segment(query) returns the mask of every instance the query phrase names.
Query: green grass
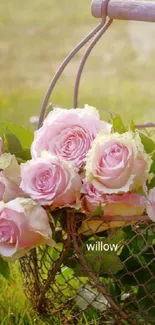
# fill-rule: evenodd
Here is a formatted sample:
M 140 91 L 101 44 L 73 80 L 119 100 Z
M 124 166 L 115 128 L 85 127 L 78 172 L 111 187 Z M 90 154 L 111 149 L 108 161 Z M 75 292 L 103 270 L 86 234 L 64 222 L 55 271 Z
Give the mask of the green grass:
M 97 19 L 91 17 L 90 12 L 90 0 L 65 0 L 61 1 L 61 6 L 57 0 L 49 1 L 51 0 L 28 0 L 24 2 L 20 0 L 15 0 L 11 2 L 8 0 L 1 0 L 0 5 L 0 47 L 1 51 L 0 64 L 0 102 L 1 120 L 10 121 L 23 124 L 29 126 L 29 117 L 33 115 L 38 115 L 44 95 L 50 81 L 56 70 L 64 58 L 75 45 L 98 23 Z M 86 65 L 81 84 L 79 96 L 79 106 L 83 106 L 86 102 L 99 108 L 106 107 L 110 110 L 120 112 L 126 121 L 134 119 L 137 123 L 155 119 L 154 100 L 154 51 L 150 52 L 149 60 L 139 60 L 139 55 L 131 41 L 130 34 L 128 28 L 128 22 L 113 22 L 113 24 L 105 35 L 94 49 Z M 72 61 L 62 76 L 51 98 L 53 105 L 65 107 L 72 107 L 73 91 L 74 82 L 78 66 L 83 50 Z M 143 42 L 146 42 L 147 34 Z M 107 116 L 102 113 L 103 118 Z
M 12 280 L 8 283 L 4 278 L 0 277 L 0 288 L 1 286 L 0 303 L 1 310 L 0 317 L 0 324 L 3 325 L 35 325 L 33 324 L 40 325 L 64 325 L 63 321 L 62 321 L 60 316 L 55 316 L 45 319 L 41 320 L 38 316 L 33 310 L 30 304 L 27 299 L 26 299 L 22 288 L 22 284 L 20 272 L 19 263 L 17 262 L 13 265 L 11 265 L 11 272 Z M 89 325 L 87 318 L 89 319 L 89 311 L 87 316 L 83 314 L 80 319 L 77 319 L 77 325 Z M 66 319 L 70 319 L 70 314 L 71 310 L 66 310 L 65 315 Z M 63 284 L 64 280 L 59 278 L 58 283 L 59 285 Z M 94 321 L 94 325 L 99 325 L 95 319 Z M 73 286 L 73 280 L 71 280 L 72 284 Z M 77 285 L 76 281 L 74 285 Z M 66 325 L 69 323 L 65 323 Z M 91 317 L 92 320 L 92 314 Z
M 98 20 L 91 17 L 90 12 L 90 0 L 26 0 L 0 0 L 0 121 L 21 124 L 30 128 L 29 118 L 34 115 L 39 115 L 41 104 L 50 80 L 64 58 L 81 39 L 97 24 Z M 154 80 L 155 73 L 154 50 L 151 51 L 147 60 L 139 60 L 139 55 L 131 41 L 127 22 L 114 22 L 109 30 L 94 49 L 86 65 L 81 84 L 79 96 L 79 106 L 81 107 L 86 103 L 96 106 L 100 110 L 102 118 L 108 118 L 101 108 L 105 107 L 115 112 L 120 112 L 127 123 L 134 118 L 136 123 L 155 121 L 155 112 L 154 105 L 155 101 Z M 1 289 L 0 300 L 1 314 L 0 312 L 0 325 L 28 325 L 35 324 L 40 325 L 44 324 L 32 310 L 30 305 L 23 294 L 18 267 L 12 265 L 13 282 L 8 285 L 6 281 L 0 278 L 0 285 Z M 83 52 L 82 50 L 70 64 L 62 76 L 51 98 L 53 105 L 64 107 L 72 107 L 74 83 L 76 72 Z M 50 324 L 60 325 L 62 321 L 58 318 L 50 321 Z M 84 315 L 83 320 L 78 323 L 88 324 Z M 146 42 L 146 35 L 143 42 Z
M 18 324 L 23 325 L 27 325 L 36 324 L 41 325 L 43 324 L 38 318 L 32 310 L 28 302 L 25 298 L 22 288 L 21 279 L 19 275 L 19 267 L 17 263 L 15 265 L 11 266 L 12 279 L 11 283 L 7 284 L 9 283 L 1 277 L 0 278 L 0 285 L 1 289 L 0 300 L 1 311 L 0 316 L 0 324 L 3 325 L 14 325 Z

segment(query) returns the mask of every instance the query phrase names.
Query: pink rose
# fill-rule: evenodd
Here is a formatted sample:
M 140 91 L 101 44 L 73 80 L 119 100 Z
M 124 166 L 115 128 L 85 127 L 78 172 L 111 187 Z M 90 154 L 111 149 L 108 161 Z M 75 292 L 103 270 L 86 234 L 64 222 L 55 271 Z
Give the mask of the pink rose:
M 151 189 L 148 195 L 147 209 L 147 213 L 149 217 L 152 221 L 155 221 L 155 187 Z
M 122 226 L 122 221 L 120 222 L 116 221 L 112 221 L 106 222 L 105 221 L 102 217 L 103 216 L 97 217 L 99 216 L 93 216 L 95 217 L 88 218 L 84 218 L 84 219 L 81 224 L 81 225 L 78 230 L 78 233 L 81 234 L 85 236 L 95 235 L 97 233 L 102 232 L 111 228 L 119 228 Z M 124 222 L 123 222 L 124 225 L 126 223 Z
M 87 155 L 86 172 L 86 177 L 87 181 L 91 183 L 99 190 L 106 194 L 118 193 L 127 192 L 136 189 L 140 187 L 148 180 L 152 177 L 149 173 L 152 162 L 151 157 L 145 152 L 138 133 L 127 132 L 123 134 L 114 133 L 109 135 L 105 135 L 104 133 L 100 132 L 97 136 L 93 143 L 92 147 Z
M 0 253 L 3 257 L 12 258 L 17 258 L 23 255 L 28 250 L 39 245 L 43 244 L 54 245 L 52 238 L 52 232 L 50 227 L 48 215 L 47 215 L 46 211 L 35 202 L 30 199 L 18 198 L 9 202 L 5 204 L 3 203 L 0 204 Z
M 55 156 L 51 156 L 47 154 L 48 155 L 45 159 L 41 157 L 35 160 L 28 161 L 28 162 L 21 165 L 21 173 L 22 181 L 20 186 L 22 190 L 41 205 L 51 205 L 54 207 L 60 207 L 69 204 L 75 204 L 78 197 L 80 197 L 81 181 L 79 174 L 76 171 L 74 167 L 65 162 L 61 161 Z
M 0 201 L 4 201 L 5 203 L 16 198 L 16 197 L 23 196 L 24 194 L 22 190 L 20 189 L 18 184 L 12 181 L 11 181 L 6 177 L 5 172 L 6 171 L 1 171 L 0 174 Z
M 142 215 L 146 207 L 146 198 L 137 194 L 131 193 L 126 193 L 118 195 L 108 195 L 104 196 L 92 186 L 87 187 L 87 194 L 83 197 L 84 204 L 84 208 L 87 212 L 94 213 L 100 203 L 103 210 L 103 216 L 96 217 L 86 218 L 82 221 L 81 227 L 79 228 L 79 232 L 87 236 L 92 235 L 99 232 L 107 230 L 110 228 L 121 228 L 132 223 L 125 221 L 125 217 L 135 217 L 135 221 L 137 216 Z M 110 221 L 106 222 L 107 215 L 112 217 L 117 216 L 124 217 L 124 221 Z M 90 192 L 90 188 L 92 188 L 92 192 Z M 133 225 L 136 222 L 132 221 Z
M 69 110 L 65 109 L 55 108 L 48 116 L 45 120 L 43 126 L 37 131 L 35 133 L 34 141 L 31 148 L 31 153 L 33 158 L 36 158 L 40 156 L 42 151 L 45 150 L 52 154 L 57 156 L 61 159 L 65 160 L 74 164 L 79 168 L 86 159 L 86 154 L 91 147 L 92 142 L 96 136 L 99 131 L 102 130 L 106 133 L 110 133 L 111 129 L 111 125 L 110 124 L 100 120 L 98 112 L 95 108 L 86 105 L 84 109 L 71 109 Z
M 102 210 L 104 206 L 106 201 L 105 200 L 102 194 L 102 192 L 95 188 L 93 184 L 89 183 L 88 184 L 86 180 L 83 180 L 83 184 L 81 192 L 81 193 L 85 194 L 84 195 L 82 202 L 83 200 L 83 207 L 84 211 L 89 212 L 87 213 L 92 213 L 96 211 L 99 206 L 103 207 L 102 208 Z
M 146 198 L 143 196 L 137 194 L 131 193 L 123 193 L 125 194 L 117 195 L 107 195 L 106 198 L 107 203 L 106 204 L 104 208 L 104 215 L 107 216 L 121 216 L 125 217 L 130 216 L 141 216 L 143 213 L 145 209 L 146 205 Z
M 0 136 L 0 157 L 2 155 L 3 151 L 3 140 Z
M 19 187 L 21 181 L 20 170 L 20 166 L 17 161 L 15 156 L 8 153 L 5 153 L 0 156 L 0 200 L 4 201 L 5 203 L 15 198 L 20 196 L 24 196 L 23 192 Z
M 94 187 L 92 183 L 87 183 L 84 179 L 83 183 L 82 192 L 83 193 L 85 194 L 83 198 L 83 206 L 85 211 L 86 209 L 86 212 L 92 213 L 96 211 L 99 206 L 101 206 L 102 210 L 103 210 L 104 216 L 138 216 L 142 215 L 145 209 L 146 205 L 146 198 L 143 196 L 136 194 L 128 192 L 128 193 L 121 194 L 103 195 L 103 193 Z

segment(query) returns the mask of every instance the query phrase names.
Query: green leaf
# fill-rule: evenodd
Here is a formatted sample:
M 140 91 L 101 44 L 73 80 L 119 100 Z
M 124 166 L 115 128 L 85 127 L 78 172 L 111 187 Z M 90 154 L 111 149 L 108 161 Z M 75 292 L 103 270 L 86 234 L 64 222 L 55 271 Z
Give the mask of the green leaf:
M 59 259 L 60 255 L 60 253 L 61 253 L 63 248 L 63 244 L 61 243 L 57 243 L 55 247 L 50 249 L 49 251 L 49 255 L 51 256 L 52 261 L 55 261 Z
M 0 273 L 5 279 L 10 280 L 10 269 L 8 263 L 9 262 L 4 261 L 0 255 Z
M 135 235 L 135 233 L 130 225 L 125 227 L 124 228 L 123 230 L 126 235 L 129 239 L 133 238 Z
M 138 303 L 142 311 L 143 309 L 144 313 L 144 318 L 146 315 L 146 319 L 148 316 L 152 318 L 152 320 L 154 319 L 155 311 L 154 297 L 155 293 L 155 282 L 153 278 L 153 280 L 146 284 L 145 285 L 145 290 L 143 287 L 139 287 L 138 293 L 137 296 Z
M 136 260 L 136 259 L 131 257 L 128 262 L 124 262 L 125 266 L 125 268 L 116 274 L 115 277 L 121 281 L 122 285 L 126 287 L 137 286 L 138 282 L 141 285 L 146 283 L 146 282 L 150 280 L 150 271 L 146 269 L 148 268 L 143 269 L 140 262 L 139 264 Z
M 145 240 L 141 235 L 137 235 L 132 241 L 130 245 L 132 249 L 133 253 L 135 253 L 139 254 L 142 250 L 145 245 Z
M 98 275 L 96 276 L 101 276 L 107 274 L 109 275 L 114 274 L 123 269 L 124 266 L 122 264 L 115 250 L 114 245 L 111 241 L 111 246 L 109 250 L 104 250 L 104 244 L 110 245 L 108 241 L 106 240 L 102 241 L 104 240 L 92 241 L 88 240 L 85 244 L 80 247 L 80 248 L 83 253 L 85 257 L 85 258 L 91 267 L 93 271 Z M 77 263 L 76 268 L 76 273 L 81 274 L 81 268 Z M 97 247 L 96 245 L 97 242 Z
M 92 323 L 92 321 L 93 319 L 95 323 L 95 319 L 99 319 L 100 315 L 100 313 L 91 306 L 87 308 L 86 308 L 85 312 L 87 324 L 88 324 L 89 319 Z
M 137 256 L 133 254 L 132 248 L 129 247 L 129 244 L 128 247 L 126 246 L 125 245 L 120 256 L 120 259 L 122 262 L 126 267 L 126 268 L 129 272 L 133 272 L 137 270 L 142 267 L 142 266 Z
M 121 294 L 121 289 L 119 285 L 120 284 L 114 283 L 110 283 L 109 286 L 109 290 L 108 290 L 113 297 L 115 297 L 116 300 L 117 298 L 117 300 L 120 304 Z
M 22 148 L 29 149 L 32 143 L 34 137 L 33 133 L 26 129 L 18 125 L 16 125 L 9 123 L 0 123 L 0 136 L 4 136 L 10 134 L 12 135 L 13 134 L 19 141 L 22 147 Z M 19 146 L 19 143 L 18 144 Z
M 31 154 L 30 149 L 24 149 L 18 152 L 14 152 L 13 154 L 18 158 L 21 159 L 21 162 L 26 161 L 31 159 Z
M 144 133 L 140 132 L 139 133 L 141 140 L 141 141 L 144 146 L 144 150 L 145 148 L 146 153 L 152 153 L 155 149 L 155 143 L 151 138 L 147 137 Z
M 104 212 L 102 208 L 102 207 L 101 203 L 96 210 L 91 214 L 91 217 L 98 216 L 103 216 L 104 214 Z
M 117 115 L 112 119 L 113 127 L 113 131 L 116 132 L 117 132 L 121 134 L 122 133 L 124 133 L 128 131 L 128 129 L 124 124 L 120 116 L 118 115 Z
M 129 324 L 126 320 L 122 320 L 122 325 L 129 325 Z
M 121 231 L 123 230 L 117 232 L 116 234 L 112 232 L 113 230 L 111 232 L 111 233 L 107 239 L 106 237 L 106 243 L 111 244 L 119 244 L 123 241 L 125 240 L 126 236 L 124 231 Z
M 8 133 L 11 131 L 8 130 L 6 134 L 3 136 L 4 140 L 5 147 L 7 148 L 8 152 L 10 152 L 12 155 L 16 150 L 17 152 L 22 151 L 22 147 L 20 142 L 18 138 L 12 133 Z
M 131 121 L 129 128 L 131 131 L 135 132 L 135 125 L 133 121 Z
M 127 229 L 124 229 L 125 234 L 126 232 L 126 236 L 127 242 L 129 239 L 128 247 L 124 247 L 123 251 L 122 249 L 121 259 L 122 261 L 128 259 L 131 254 L 131 258 L 135 257 L 134 258 L 134 261 L 132 261 L 132 266 L 133 268 L 135 264 L 137 268 L 139 263 L 141 265 L 139 266 L 145 265 L 147 264 L 145 259 L 142 255 L 141 252 L 145 249 L 146 243 L 143 233 L 139 231 L 139 233 L 136 233 L 133 231 L 131 226 L 128 226 Z M 130 258 L 129 260 L 129 265 L 126 267 L 131 267 L 130 264 Z M 126 251 L 126 257 L 124 254 Z M 138 255 L 138 259 L 137 257 Z
M 108 251 L 109 252 L 102 251 L 104 252 L 95 252 L 87 254 L 86 258 L 88 262 L 90 262 L 92 266 L 92 268 L 95 272 L 96 273 L 100 275 L 100 276 L 106 274 L 111 275 L 111 274 L 115 275 L 118 272 L 124 268 L 119 258 L 116 253 Z
M 151 155 L 153 156 L 151 157 L 153 162 L 152 163 L 150 171 L 150 173 L 153 173 L 154 175 L 154 176 L 150 183 L 147 184 L 147 186 L 149 190 L 154 187 L 155 187 L 155 152 Z
M 111 230 L 111 235 L 109 232 L 109 236 L 106 238 L 105 242 L 110 245 L 118 245 L 119 247 L 118 252 L 117 250 L 117 255 L 120 255 L 122 251 L 123 247 L 123 243 L 125 240 L 126 236 L 124 232 L 122 231 L 117 232 L 119 233 L 113 234 Z
M 23 161 L 32 159 L 31 158 L 30 147 L 32 143 L 33 139 L 33 133 L 20 126 L 11 124 L 4 123 L 0 123 L 0 136 L 4 138 L 5 151 L 15 155 L 15 156 Z

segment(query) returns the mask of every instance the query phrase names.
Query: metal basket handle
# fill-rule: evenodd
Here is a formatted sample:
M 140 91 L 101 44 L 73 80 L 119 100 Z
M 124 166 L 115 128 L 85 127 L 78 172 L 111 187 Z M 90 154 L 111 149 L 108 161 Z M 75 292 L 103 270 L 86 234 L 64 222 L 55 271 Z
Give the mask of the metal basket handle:
M 120 0 L 119 0 L 93 0 L 91 8 L 92 14 L 95 17 L 102 19 L 100 23 L 73 49 L 63 62 L 57 71 L 50 84 L 47 91 L 42 104 L 39 119 L 38 128 L 40 128 L 43 122 L 45 114 L 49 99 L 59 78 L 66 67 L 72 59 L 83 47 L 87 43 L 93 38 L 93 40 L 87 49 L 80 63 L 76 78 L 74 92 L 74 103 L 73 107 L 76 108 L 78 105 L 78 98 L 79 88 L 81 77 L 86 61 L 92 50 L 98 41 L 106 31 L 112 23 L 113 19 L 128 20 L 146 21 L 151 22 L 155 22 L 155 2 L 147 1 Z M 145 127 L 145 125 L 140 125 L 141 127 Z M 106 21 L 108 15 L 109 19 Z M 151 127 L 155 125 L 154 123 Z M 147 128 L 149 125 L 146 125 Z
M 141 21 L 148 22 L 155 22 L 155 2 L 149 1 L 124 0 L 110 0 L 110 1 L 107 8 L 107 14 L 110 19 L 129 20 Z M 97 18 L 98 18 L 102 17 L 103 11 L 102 7 L 106 0 L 93 0 L 91 9 L 92 11 L 92 15 Z

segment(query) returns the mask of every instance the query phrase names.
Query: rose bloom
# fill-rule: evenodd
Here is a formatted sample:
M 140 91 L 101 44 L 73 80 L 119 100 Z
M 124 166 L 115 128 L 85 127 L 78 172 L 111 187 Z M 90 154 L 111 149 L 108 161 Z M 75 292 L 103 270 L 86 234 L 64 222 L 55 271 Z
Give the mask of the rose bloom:
M 1 171 L 0 174 L 0 201 L 4 201 L 5 203 L 10 201 L 11 200 L 16 199 L 14 198 L 24 196 L 24 194 L 22 190 L 20 188 L 18 184 L 12 181 L 5 176 L 5 172 L 3 171 Z
M 19 187 L 21 181 L 20 172 L 20 166 L 19 166 L 15 156 L 8 153 L 5 153 L 0 156 L 0 171 L 1 169 L 0 176 L 0 200 L 4 201 L 5 203 L 17 197 L 22 196 L 24 195 L 22 190 Z
M 100 206 L 103 210 L 104 205 L 105 207 L 106 201 L 104 197 L 103 198 L 102 192 L 95 188 L 93 184 L 87 182 L 86 179 L 84 179 L 81 191 L 84 195 L 82 200 L 82 204 L 83 210 L 87 213 L 91 213 L 95 212 Z
M 128 225 L 130 223 L 123 221 L 111 221 L 105 222 L 102 217 L 94 216 L 94 217 L 86 219 L 86 218 L 83 220 L 81 225 L 78 230 L 78 233 L 83 235 L 86 236 L 91 236 L 97 233 L 99 233 L 103 231 L 105 231 L 109 229 L 117 228 L 121 228 Z
M 80 199 L 81 179 L 79 175 L 73 166 L 63 161 L 60 161 L 56 156 L 52 156 L 48 154 L 44 153 L 44 157 L 39 157 L 38 159 L 29 161 L 21 165 L 21 175 L 22 181 L 20 186 L 22 190 L 41 205 L 51 205 L 54 207 L 60 207 L 69 204 L 77 203 L 76 202 L 79 197 Z
M 147 213 L 149 217 L 152 221 L 155 221 L 155 187 L 151 189 L 148 195 L 147 210 L 146 208 L 147 212 Z
M 138 194 L 132 193 L 123 193 L 125 194 L 114 195 L 116 194 L 106 196 L 106 200 L 107 202 L 104 208 L 104 215 L 107 216 L 121 216 L 125 217 L 130 216 L 141 216 L 143 213 L 145 209 L 146 205 L 146 199 L 145 197 Z
M 90 190 L 87 195 L 85 195 L 83 199 L 84 205 L 84 210 L 90 213 L 94 213 L 100 205 L 103 211 L 103 216 L 95 217 L 88 218 L 82 221 L 82 225 L 79 229 L 79 233 L 81 233 L 87 236 L 106 230 L 110 228 L 121 228 L 130 224 L 132 222 L 125 221 L 125 217 L 134 217 L 136 222 L 136 216 L 140 216 L 144 213 L 146 206 L 146 198 L 140 195 L 132 193 L 126 193 L 117 195 L 117 194 L 103 196 L 105 197 L 100 196 L 100 201 L 98 195 L 98 191 L 95 199 L 95 194 L 92 198 L 92 194 L 90 197 Z M 117 216 L 124 217 L 124 221 L 109 221 L 107 224 L 105 221 L 105 217 L 110 216 L 112 217 Z M 133 220 L 132 224 L 136 223 Z M 95 192 L 93 188 L 94 195 L 96 191 Z M 95 204 L 96 201 L 96 206 Z
M 13 182 L 19 185 L 21 180 L 20 171 L 20 165 L 19 165 L 15 156 L 16 155 L 12 155 L 9 153 L 5 153 L 0 156 L 0 170 L 2 170 L 7 178 L 12 182 Z
M 85 194 L 83 198 L 83 206 L 85 211 L 90 213 L 94 213 L 97 209 L 97 208 L 101 207 L 104 213 L 104 216 L 121 216 L 125 217 L 130 216 L 139 216 L 143 214 L 146 204 L 146 198 L 143 196 L 133 193 L 127 192 L 129 193 L 119 194 L 103 195 L 103 193 L 94 187 L 94 185 L 90 183 L 87 183 L 84 179 L 83 183 L 84 182 L 82 189 L 82 193 L 84 193 Z
M 99 131 L 102 130 L 106 133 L 110 133 L 111 129 L 111 125 L 108 123 L 100 120 L 98 111 L 94 107 L 90 107 L 87 105 L 82 109 L 72 109 L 68 110 L 66 109 L 56 108 L 51 112 L 49 114 L 45 120 L 41 128 L 35 132 L 34 140 L 31 149 L 32 158 L 36 158 L 40 156 L 43 150 L 50 152 L 52 154 L 57 156 L 61 159 L 65 160 L 74 164 L 79 168 L 86 159 L 86 154 L 91 147 L 92 142 L 96 136 Z
M 87 155 L 86 172 L 86 177 L 87 181 L 92 183 L 96 188 L 106 194 L 118 193 L 127 192 L 136 189 L 140 187 L 148 180 L 153 176 L 149 174 L 149 172 L 152 161 L 149 155 L 145 152 L 138 133 L 133 133 L 129 131 L 123 134 L 113 133 L 114 134 L 105 135 L 103 132 L 99 133 L 93 143 L 92 147 Z
M 0 157 L 2 155 L 3 151 L 3 140 L 0 136 Z
M 35 202 L 30 199 L 18 198 L 9 202 L 5 204 L 1 201 L 0 208 L 0 253 L 3 257 L 15 259 L 20 257 L 24 255 L 26 251 L 32 248 L 42 244 L 47 244 L 53 246 L 54 242 L 52 239 L 52 232 L 50 227 L 48 215 L 46 211 Z

